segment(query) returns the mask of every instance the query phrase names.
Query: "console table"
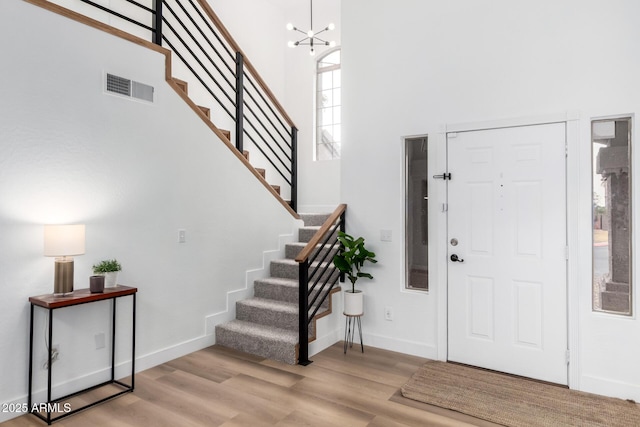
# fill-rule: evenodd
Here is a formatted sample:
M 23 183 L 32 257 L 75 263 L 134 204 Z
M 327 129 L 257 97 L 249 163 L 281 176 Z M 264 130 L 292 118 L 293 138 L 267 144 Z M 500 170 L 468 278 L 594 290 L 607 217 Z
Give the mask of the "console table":
M 112 288 L 105 288 L 103 293 L 92 293 L 87 289 L 79 289 L 67 295 L 57 297 L 52 294 L 30 297 L 29 302 L 31 303 L 30 316 L 29 378 L 28 399 L 28 407 L 30 412 L 50 425 L 52 422 L 134 390 L 135 356 L 136 298 L 137 288 L 119 285 Z M 39 410 L 41 404 L 34 405 L 32 401 L 33 371 L 34 311 L 36 306 L 48 310 L 48 341 L 50 348 L 53 344 L 53 311 L 58 309 L 105 300 L 112 300 L 111 378 L 107 381 L 56 399 L 52 399 L 52 354 L 48 348 L 47 391 L 47 400 L 44 411 Z M 116 302 L 119 297 L 132 296 L 132 344 L 131 377 L 130 385 L 115 379 L 116 310 Z M 52 418 L 52 409 L 56 407 L 56 404 L 89 391 L 105 386 L 110 384 L 117 385 L 121 390 L 111 395 L 89 404 L 76 408 L 72 408 L 58 416 Z M 46 413 L 46 417 L 40 413 Z

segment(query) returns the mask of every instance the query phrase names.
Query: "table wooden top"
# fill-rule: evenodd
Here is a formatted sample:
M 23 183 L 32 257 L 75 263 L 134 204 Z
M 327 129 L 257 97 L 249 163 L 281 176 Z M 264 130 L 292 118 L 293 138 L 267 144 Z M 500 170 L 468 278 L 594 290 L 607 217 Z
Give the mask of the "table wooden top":
M 31 304 L 50 309 L 65 307 L 91 302 L 110 299 L 130 295 L 137 293 L 137 288 L 120 285 L 110 288 L 104 288 L 104 292 L 100 293 L 91 293 L 89 288 L 78 289 L 67 295 L 61 296 L 57 296 L 53 294 L 47 294 L 38 296 L 28 297 Z

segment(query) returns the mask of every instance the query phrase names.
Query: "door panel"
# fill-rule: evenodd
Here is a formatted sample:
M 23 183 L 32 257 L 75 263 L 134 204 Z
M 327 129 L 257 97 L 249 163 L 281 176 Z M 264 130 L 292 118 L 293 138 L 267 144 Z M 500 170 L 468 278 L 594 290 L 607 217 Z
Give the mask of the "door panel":
M 448 184 L 448 242 L 455 238 L 458 243 L 455 247 L 449 243 L 449 256 L 456 254 L 462 262 L 448 261 L 449 360 L 562 384 L 567 384 L 566 351 L 567 347 L 566 306 L 566 257 L 565 124 L 548 124 L 465 132 L 448 136 L 448 171 L 453 175 Z

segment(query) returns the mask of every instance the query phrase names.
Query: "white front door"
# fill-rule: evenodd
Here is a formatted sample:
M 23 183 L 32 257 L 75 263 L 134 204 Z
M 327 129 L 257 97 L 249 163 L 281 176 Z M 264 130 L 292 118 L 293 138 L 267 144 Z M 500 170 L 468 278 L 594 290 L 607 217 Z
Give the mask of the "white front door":
M 565 123 L 550 124 L 471 131 L 447 135 L 448 171 L 452 175 L 448 185 L 448 360 L 556 383 L 567 384 L 567 361 L 566 184 Z

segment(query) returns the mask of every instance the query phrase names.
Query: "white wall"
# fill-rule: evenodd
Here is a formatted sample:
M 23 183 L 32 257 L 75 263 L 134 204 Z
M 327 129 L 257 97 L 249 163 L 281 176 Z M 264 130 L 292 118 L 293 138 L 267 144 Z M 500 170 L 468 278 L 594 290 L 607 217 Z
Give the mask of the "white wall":
M 576 0 L 531 2 L 455 0 L 446 2 L 354 0 L 342 3 L 343 99 L 344 144 L 341 171 L 341 200 L 349 205 L 349 230 L 368 238 L 380 261 L 373 269 L 374 282 L 365 284 L 367 311 L 363 325 L 368 343 L 431 357 L 447 353 L 439 344 L 445 326 L 438 312 L 437 294 L 445 291 L 444 271 L 436 272 L 429 295 L 404 291 L 404 260 L 402 136 L 429 134 L 433 156 L 442 159 L 441 130 L 448 124 L 489 121 L 507 118 L 529 117 L 575 111 L 579 116 L 579 140 L 570 154 L 569 182 L 580 183 L 570 190 L 579 213 L 569 223 L 581 225 L 570 242 L 577 270 L 570 285 L 579 291 L 571 302 L 579 311 L 573 326 L 580 336 L 572 338 L 580 350 L 572 356 L 572 368 L 576 373 L 571 387 L 640 400 L 640 371 L 634 358 L 640 351 L 640 323 L 636 316 L 629 318 L 591 313 L 590 236 L 590 170 L 589 117 L 613 114 L 633 114 L 640 110 L 640 59 L 634 54 L 640 33 L 636 18 L 640 15 L 640 4 L 631 0 L 605 2 Z M 380 229 L 393 230 L 393 243 L 380 243 Z M 395 319 L 391 322 L 384 320 L 383 306 L 395 307 Z M 434 219 L 443 230 L 442 214 Z M 431 240 L 431 249 L 441 242 Z M 637 201 L 640 194 L 636 189 L 633 196 Z
M 314 161 L 314 148 L 313 141 L 315 129 L 315 70 L 317 58 L 328 51 L 327 47 L 316 48 L 316 57 L 309 55 L 309 46 L 300 46 L 294 49 L 286 47 L 286 42 L 299 40 L 298 35 L 285 29 L 282 44 L 285 48 L 286 82 L 284 102 L 298 128 L 299 212 L 331 212 L 340 202 L 340 160 Z M 333 22 L 337 28 L 321 35 L 330 41 L 335 41 L 338 48 L 341 43 L 341 31 L 340 0 L 323 0 L 314 2 L 313 20 L 315 32 Z M 292 0 L 275 0 L 286 4 L 285 19 L 282 24 L 283 29 L 288 21 L 304 30 L 309 30 L 309 3 Z
M 309 3 L 292 0 L 271 0 L 267 1 L 249 0 L 209 0 L 210 5 L 292 119 L 298 130 L 298 207 L 300 212 L 330 212 L 340 203 L 339 197 L 340 161 L 313 161 L 313 153 L 315 68 L 316 58 L 328 49 L 318 48 L 316 57 L 309 56 L 307 47 L 287 48 L 287 40 L 297 40 L 300 34 L 286 31 L 286 23 L 291 22 L 305 30 L 309 30 Z M 328 39 L 340 44 L 340 0 L 321 0 L 314 3 L 314 27 L 316 31 L 332 22 L 336 25 L 336 29 L 325 34 Z M 244 138 L 245 144 L 250 153 L 252 165 L 267 169 L 267 182 L 282 185 L 283 196 L 288 198 L 288 186 L 248 139 Z M 220 127 L 233 130 L 234 125 L 224 113 L 215 111 L 214 123 Z M 189 74 L 185 72 L 180 77 L 189 81 Z
M 82 25 L 29 4 L 18 0 L 0 2 L 0 48 L 4 57 L 0 73 L 0 201 L 0 287 L 3 296 L 0 301 L 0 402 L 26 402 L 29 296 L 52 292 L 53 259 L 43 257 L 43 223 L 86 223 L 86 253 L 75 260 L 76 288 L 87 288 L 91 265 L 104 258 L 117 257 L 123 266 L 119 282 L 138 287 L 137 367 L 141 369 L 213 343 L 213 337 L 205 335 L 205 317 L 227 310 L 227 292 L 244 287 L 246 270 L 262 266 L 263 250 L 278 249 L 279 236 L 293 232 L 294 220 L 164 81 L 164 55 Z M 63 383 L 102 371 L 108 350 L 95 350 L 94 334 L 109 331 L 106 305 L 92 305 L 57 312 L 53 341 L 61 346 L 61 357 L 54 367 L 54 383 Z M 102 93 L 105 71 L 155 86 L 155 103 L 149 104 Z M 121 362 L 127 361 L 127 310 L 131 302 L 122 302 Z M 36 354 L 37 389 L 42 388 L 45 372 L 40 366 L 46 353 L 41 347 Z M 43 326 L 40 315 L 35 333 L 38 345 L 42 346 Z M 177 244 L 177 229 L 186 228 L 187 243 Z

